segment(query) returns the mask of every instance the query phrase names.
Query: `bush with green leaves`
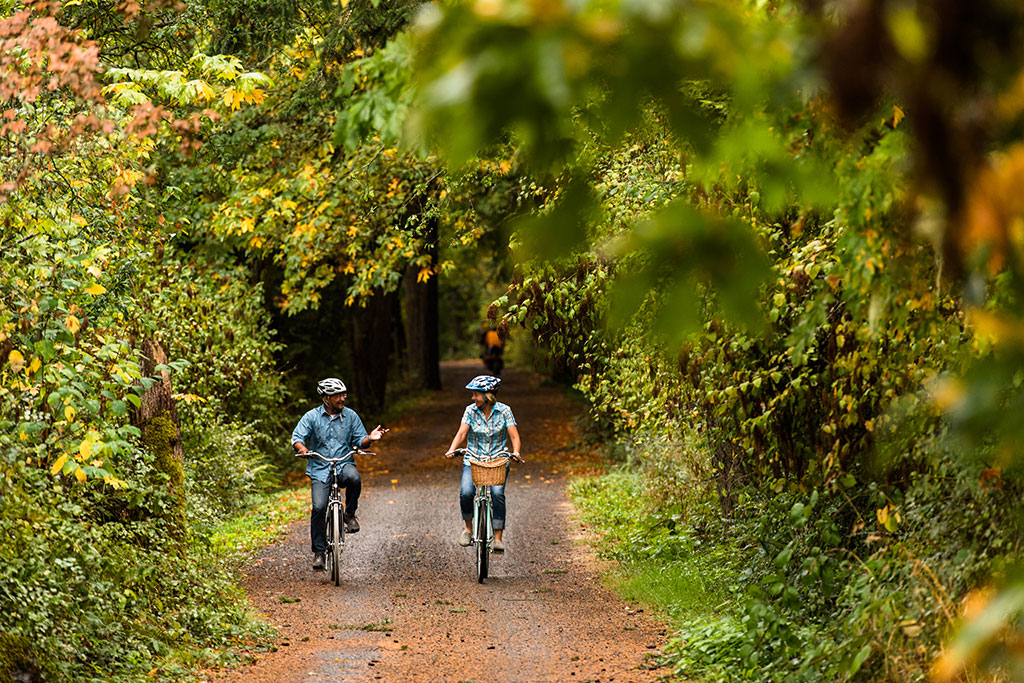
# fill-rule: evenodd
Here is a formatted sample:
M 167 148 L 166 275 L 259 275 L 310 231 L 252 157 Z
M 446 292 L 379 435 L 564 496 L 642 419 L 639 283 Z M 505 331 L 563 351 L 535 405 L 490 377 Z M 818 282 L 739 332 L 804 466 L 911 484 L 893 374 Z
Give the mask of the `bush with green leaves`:
M 74 480 L 55 486 L 49 473 L 22 462 L 17 453 L 6 450 L 0 465 L 4 489 L 0 506 L 0 633 L 25 647 L 23 659 L 36 662 L 48 680 L 137 680 L 153 670 L 171 680 L 184 672 L 179 661 L 205 659 L 208 664 L 231 661 L 229 652 L 241 639 L 265 636 L 265 628 L 252 621 L 227 569 L 198 542 L 184 547 L 172 537 L 159 512 L 172 506 L 165 478 L 150 467 L 150 457 L 139 451 L 132 454 L 137 466 L 117 491 L 94 479 L 83 485 Z
M 257 494 L 266 491 L 279 481 L 278 471 L 272 464 L 273 458 L 264 451 L 267 435 L 261 432 L 256 424 L 229 419 L 209 404 L 194 403 L 181 411 L 185 454 L 184 467 L 188 497 L 187 512 L 197 524 L 205 526 L 218 521 L 228 514 L 241 514 Z

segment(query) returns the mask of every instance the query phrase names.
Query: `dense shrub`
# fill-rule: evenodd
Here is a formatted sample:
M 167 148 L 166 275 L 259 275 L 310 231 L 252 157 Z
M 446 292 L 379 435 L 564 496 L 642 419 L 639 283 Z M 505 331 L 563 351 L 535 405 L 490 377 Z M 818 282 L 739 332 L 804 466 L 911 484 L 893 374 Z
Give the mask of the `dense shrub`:
M 242 639 L 260 635 L 263 627 L 251 621 L 230 572 L 198 542 L 183 546 L 170 536 L 159 511 L 171 505 L 165 479 L 153 475 L 150 456 L 136 451 L 137 465 L 122 489 L 114 490 L 100 482 L 56 486 L 48 473 L 19 461 L 9 450 L 0 464 L 4 483 L 0 508 L 0 632 L 6 640 L 17 644 L 9 656 L 17 659 L 6 674 L 32 661 L 49 680 L 137 680 L 152 670 L 174 679 L 177 661 L 226 661 L 213 650 L 228 650 Z
M 681 634 L 667 656 L 683 675 L 725 680 L 922 680 L 955 632 L 967 600 L 1002 582 L 1006 566 L 1019 561 L 1020 485 L 1007 445 L 986 434 L 1007 411 L 1014 411 L 1019 390 L 996 376 L 1004 360 L 966 318 L 952 291 L 934 286 L 940 274 L 932 251 L 901 243 L 900 184 L 887 184 L 905 150 L 905 135 L 896 127 L 864 132 L 833 168 L 839 187 L 834 213 L 766 211 L 752 187 L 709 186 L 679 178 L 679 167 L 666 160 L 666 146 L 642 134 L 604 156 L 593 172 L 602 210 L 583 249 L 560 261 L 524 264 L 512 290 L 498 301 L 509 324 L 521 324 L 569 368 L 577 388 L 588 401 L 595 433 L 625 446 L 647 500 L 659 503 L 644 512 L 643 532 L 634 531 L 635 521 L 612 510 L 603 518 L 605 536 L 616 541 L 614 555 L 639 575 L 684 556 L 693 542 L 735 559 L 743 569 L 731 577 L 743 594 L 727 612 L 681 621 Z M 726 313 L 731 293 L 695 280 L 681 287 L 665 252 L 686 262 L 691 253 L 743 251 L 727 241 L 725 220 L 710 229 L 677 202 L 687 202 L 745 222 L 769 260 L 769 273 L 752 297 L 763 323 Z M 974 372 L 972 397 L 951 377 Z M 623 236 L 623 225 L 632 220 L 640 226 Z M 1006 295 L 995 281 L 993 303 Z

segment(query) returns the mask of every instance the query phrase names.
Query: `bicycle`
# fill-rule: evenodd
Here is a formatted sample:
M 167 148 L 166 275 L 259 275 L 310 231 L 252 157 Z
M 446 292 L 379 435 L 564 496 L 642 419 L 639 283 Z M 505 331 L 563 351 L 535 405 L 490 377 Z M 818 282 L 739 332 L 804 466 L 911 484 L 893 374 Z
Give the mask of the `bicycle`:
M 375 455 L 375 453 L 358 449 L 354 449 L 341 458 L 328 458 L 315 451 L 308 451 L 303 455 L 307 457 L 314 456 L 330 464 L 328 481 L 330 488 L 326 511 L 326 520 L 327 524 L 325 560 L 330 569 L 331 579 L 336 586 L 340 586 L 340 556 L 344 549 L 344 539 L 345 531 L 344 520 L 345 504 L 341 497 L 339 478 L 336 465 L 354 455 Z
M 484 456 L 473 453 L 463 448 L 452 451 L 452 456 L 469 454 L 470 458 L 469 462 L 476 491 L 474 498 L 471 545 L 475 546 L 477 577 L 478 583 L 482 583 L 487 578 L 490 553 L 494 538 L 491 495 L 489 487 L 504 484 L 510 458 L 520 462 L 525 462 L 519 455 L 507 451 L 503 451 L 491 456 Z

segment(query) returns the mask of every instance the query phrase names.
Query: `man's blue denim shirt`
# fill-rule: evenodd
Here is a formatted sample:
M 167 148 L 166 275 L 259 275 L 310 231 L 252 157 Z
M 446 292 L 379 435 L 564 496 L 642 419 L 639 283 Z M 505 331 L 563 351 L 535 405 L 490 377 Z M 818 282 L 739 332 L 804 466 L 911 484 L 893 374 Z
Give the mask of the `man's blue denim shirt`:
M 329 458 L 341 458 L 354 449 L 359 447 L 367 433 L 359 416 L 352 410 L 346 407 L 332 419 L 322 404 L 304 414 L 293 431 L 291 443 L 301 442 L 310 450 L 318 452 Z M 310 478 L 327 483 L 330 465 L 315 457 L 310 457 L 307 462 L 306 473 Z M 344 462 L 354 462 L 354 456 L 348 456 Z

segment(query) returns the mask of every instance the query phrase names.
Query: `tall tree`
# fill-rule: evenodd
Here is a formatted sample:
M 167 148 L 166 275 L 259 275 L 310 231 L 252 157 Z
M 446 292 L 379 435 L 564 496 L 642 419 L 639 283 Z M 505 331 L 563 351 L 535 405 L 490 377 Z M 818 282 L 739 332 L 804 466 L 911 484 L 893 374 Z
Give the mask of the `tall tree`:
M 416 389 L 441 390 L 439 339 L 439 299 L 438 276 L 429 270 L 418 266 L 409 265 L 404 275 L 404 288 L 407 326 L 406 337 L 408 346 L 407 351 L 410 379 Z M 432 263 L 438 263 L 438 230 L 437 221 L 431 218 L 426 221 L 425 242 Z

